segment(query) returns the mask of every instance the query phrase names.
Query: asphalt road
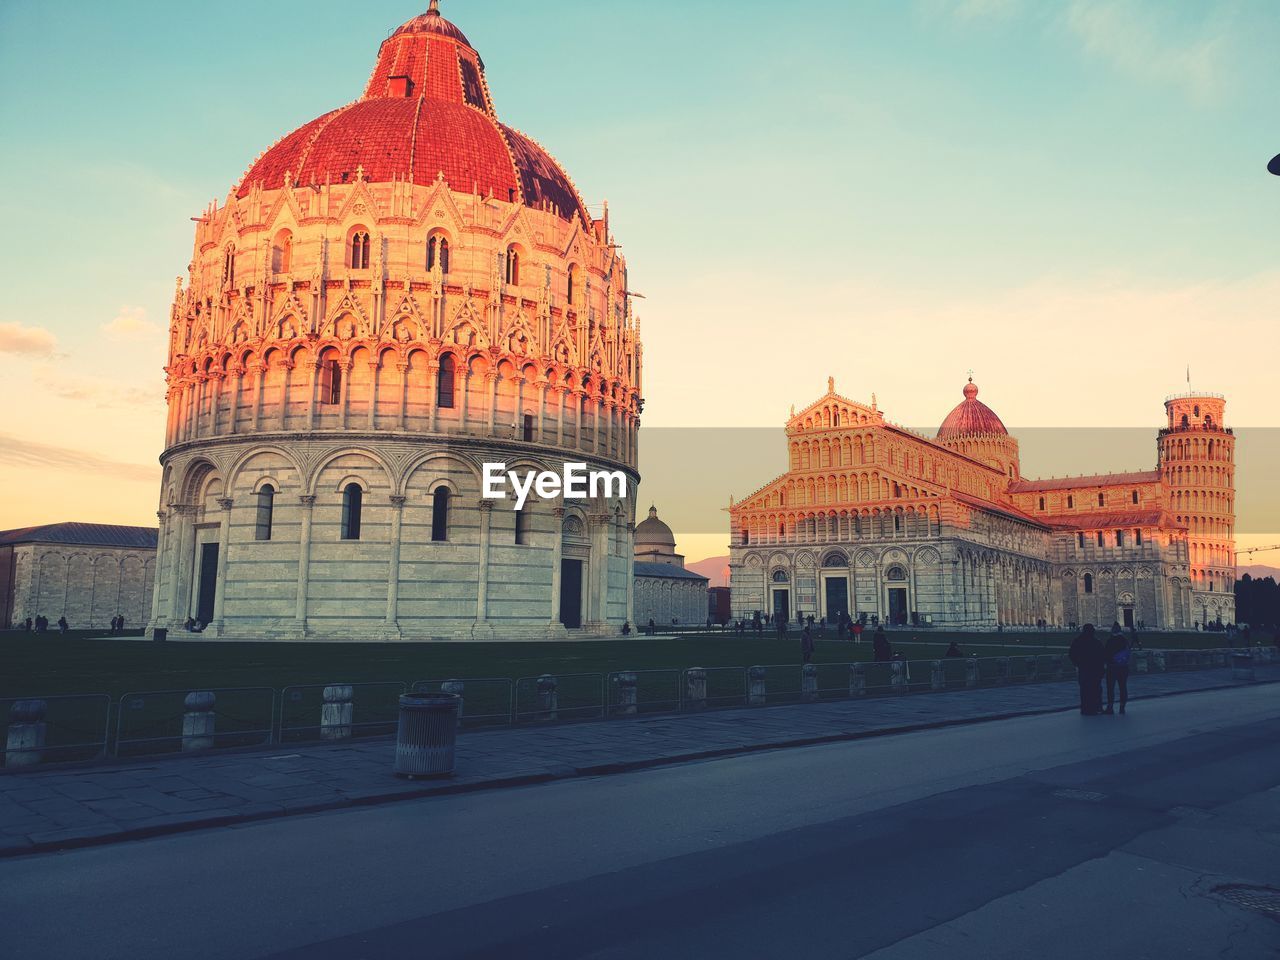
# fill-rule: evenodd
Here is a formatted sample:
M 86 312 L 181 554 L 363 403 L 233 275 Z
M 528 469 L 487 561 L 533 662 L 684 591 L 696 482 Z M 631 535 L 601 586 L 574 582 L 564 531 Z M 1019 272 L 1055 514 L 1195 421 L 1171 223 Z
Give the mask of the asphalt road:
M 0 934 L 6 955 L 48 958 L 361 958 L 411 957 L 772 958 L 838 957 L 913 958 L 1273 958 L 1280 955 L 1280 916 L 1244 908 L 1214 892 L 1223 885 L 1280 885 L 1280 685 L 1142 701 L 1125 717 L 1086 718 L 1065 714 L 754 755 L 600 778 L 280 820 L 0 863 Z

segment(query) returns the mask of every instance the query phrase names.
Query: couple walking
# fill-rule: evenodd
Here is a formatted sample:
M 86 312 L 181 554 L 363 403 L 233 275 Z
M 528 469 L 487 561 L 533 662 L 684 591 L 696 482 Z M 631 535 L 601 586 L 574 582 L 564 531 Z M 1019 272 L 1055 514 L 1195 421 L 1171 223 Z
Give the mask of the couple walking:
M 1128 697 L 1127 687 L 1131 646 L 1119 623 L 1113 623 L 1110 635 L 1105 644 L 1100 640 L 1092 624 L 1086 624 L 1069 648 L 1069 659 L 1077 667 L 1080 692 L 1080 709 L 1082 715 L 1114 714 L 1116 689 L 1119 688 L 1119 714 L 1125 714 Z M 1102 684 L 1105 677 L 1107 688 L 1107 707 L 1102 708 Z

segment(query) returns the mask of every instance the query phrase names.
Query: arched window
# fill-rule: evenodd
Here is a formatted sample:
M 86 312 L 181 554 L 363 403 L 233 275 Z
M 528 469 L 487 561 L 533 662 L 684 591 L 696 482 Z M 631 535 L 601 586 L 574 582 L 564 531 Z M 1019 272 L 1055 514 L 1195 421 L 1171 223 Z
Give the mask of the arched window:
M 281 274 L 292 272 L 292 249 L 293 245 L 292 236 L 289 231 L 285 230 L 278 234 L 272 249 L 272 273 Z
M 772 581 L 776 583 L 789 583 L 789 574 L 784 570 L 776 570 L 772 575 Z
M 345 487 L 343 493 L 343 502 L 341 536 L 343 540 L 359 540 L 361 536 L 361 527 L 363 491 L 359 484 L 352 482 Z
M 1132 504 L 1139 504 L 1139 493 L 1136 489 L 1132 493 Z
M 235 282 L 235 278 L 236 254 L 234 245 L 232 244 L 227 246 L 224 257 L 223 282 L 224 286 L 234 286 Z
M 437 404 L 439 408 L 449 409 L 454 408 L 456 361 L 452 354 L 446 354 L 441 359 L 437 382 Z
M 520 255 L 518 250 L 513 245 L 507 249 L 505 261 L 505 282 L 509 285 L 518 286 L 520 283 Z
M 523 430 L 522 437 L 525 442 L 533 442 L 534 438 L 534 417 L 530 414 L 525 414 L 523 420 Z
M 886 572 L 886 580 L 893 582 L 900 582 L 908 580 L 905 570 L 899 566 L 893 566 Z
M 342 394 L 342 382 L 343 372 L 339 361 L 335 359 L 322 360 L 320 375 L 320 404 L 325 405 L 340 405 Z
M 352 235 L 350 247 L 350 267 L 356 270 L 369 268 L 370 246 L 370 238 L 368 232 L 358 231 Z
M 260 541 L 270 541 L 272 537 L 273 514 L 275 491 L 274 487 L 266 483 L 258 492 L 257 497 L 255 540 Z
M 1098 506 L 1105 506 L 1105 494 L 1100 492 L 1098 495 Z
M 1044 511 L 1046 508 L 1046 499 L 1040 496 L 1038 506 L 1040 511 Z
M 1186 429 L 1189 425 L 1189 418 L 1185 413 L 1181 418 L 1181 426 Z
M 1084 592 L 1091 595 L 1094 591 L 1094 583 L 1092 574 L 1085 574 L 1083 579 L 1084 587 Z
M 1077 537 L 1078 544 L 1078 548 L 1083 549 L 1085 546 L 1085 534 L 1082 532 L 1078 532 Z
M 525 509 L 515 510 L 514 541 L 516 545 L 524 545 L 528 543 L 529 521 L 529 515 Z
M 744 527 L 740 532 L 742 545 L 746 546 L 750 544 L 750 536 L 749 531 Z
M 448 520 L 450 496 L 449 488 L 440 485 L 433 494 L 432 515 L 432 531 L 431 538 L 433 542 L 446 542 L 448 537 Z
M 447 275 L 450 268 L 450 248 L 448 238 L 434 234 L 428 239 L 427 256 L 427 270 L 433 270 L 439 262 L 441 273 Z
M 575 264 L 570 264 L 567 273 L 567 304 L 572 306 L 575 302 L 575 292 L 577 284 L 577 268 Z

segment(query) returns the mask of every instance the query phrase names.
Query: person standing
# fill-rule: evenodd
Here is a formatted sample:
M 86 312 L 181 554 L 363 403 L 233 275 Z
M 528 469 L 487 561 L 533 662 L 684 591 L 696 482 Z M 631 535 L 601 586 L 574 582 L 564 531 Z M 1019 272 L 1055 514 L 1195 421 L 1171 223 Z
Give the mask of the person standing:
M 64 616 L 61 615 L 57 623 L 60 634 L 64 635 L 68 632 L 69 626 L 68 622 Z
M 878 627 L 873 636 L 873 657 L 876 662 L 887 662 L 891 660 L 893 656 L 893 652 L 883 628 Z
M 1120 694 L 1119 714 L 1125 715 L 1128 696 L 1128 682 L 1131 645 L 1117 623 L 1113 628 L 1105 647 L 1106 660 L 1105 664 L 1107 697 L 1107 706 L 1103 712 L 1110 715 L 1114 714 L 1115 693 L 1118 684 Z
M 805 664 L 811 663 L 814 650 L 814 642 L 811 627 L 806 624 L 803 628 L 801 634 L 801 644 L 802 662 Z
M 1101 714 L 1101 685 L 1104 672 L 1105 654 L 1102 643 L 1098 638 L 1093 624 L 1087 622 L 1070 646 L 1068 656 L 1073 665 L 1077 667 L 1080 693 L 1080 710 L 1082 715 L 1095 716 Z

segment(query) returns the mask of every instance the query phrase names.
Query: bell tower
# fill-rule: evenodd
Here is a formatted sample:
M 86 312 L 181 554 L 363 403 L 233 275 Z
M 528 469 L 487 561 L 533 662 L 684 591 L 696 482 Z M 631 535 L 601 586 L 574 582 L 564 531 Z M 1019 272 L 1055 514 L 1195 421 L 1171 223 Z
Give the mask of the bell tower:
M 1164 483 L 1169 493 L 1169 511 L 1189 529 L 1189 559 L 1193 596 L 1193 620 L 1202 625 L 1219 621 L 1230 624 L 1235 618 L 1234 586 L 1236 581 L 1234 456 L 1236 436 L 1224 425 L 1225 398 L 1217 393 L 1191 392 L 1170 397 L 1166 401 L 1167 425 L 1159 434 L 1159 461 Z

